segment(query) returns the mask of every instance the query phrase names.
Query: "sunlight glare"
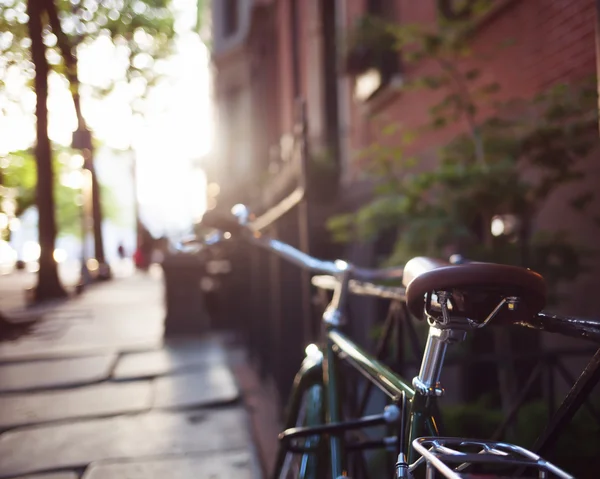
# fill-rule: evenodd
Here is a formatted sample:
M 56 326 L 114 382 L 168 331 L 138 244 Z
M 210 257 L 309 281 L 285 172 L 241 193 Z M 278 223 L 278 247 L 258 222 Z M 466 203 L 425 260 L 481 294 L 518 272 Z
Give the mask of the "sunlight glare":
M 147 81 L 142 76 L 126 81 L 126 70 L 131 52 L 124 41 L 113 43 L 108 35 L 102 34 L 93 42 L 85 41 L 77 47 L 82 113 L 96 140 L 109 149 L 126 150 L 132 148 L 138 159 L 138 194 L 145 217 L 149 223 L 174 228 L 182 228 L 197 220 L 206 209 L 206 179 L 197 162 L 210 150 L 213 131 L 212 105 L 210 95 L 210 52 L 194 31 L 196 19 L 197 0 L 173 0 L 172 7 L 176 15 L 176 38 L 173 56 L 155 61 L 148 53 L 135 52 L 134 64 L 141 68 L 150 66 L 165 75 L 147 92 Z M 0 70 L 6 85 L 0 96 L 0 151 L 10 152 L 30 147 L 35 141 L 35 95 L 28 87 L 29 75 L 7 66 L 5 59 L 0 59 Z M 49 77 L 49 135 L 52 141 L 65 146 L 71 145 L 73 131 L 78 127 L 68 82 L 53 72 Z M 82 155 L 74 155 L 64 163 L 74 171 L 61 176 L 61 181 L 74 189 L 79 186 L 78 171 L 81 167 Z M 134 39 L 142 51 L 151 45 L 152 37 L 139 30 L 134 33 Z M 65 21 L 64 26 L 68 35 L 83 30 L 80 23 Z M 91 94 L 94 89 L 112 86 L 112 90 L 99 100 Z M 12 40 L 10 33 L 3 33 L 1 39 L 4 44 Z M 44 40 L 53 45 L 57 38 L 49 33 Z M 133 5 L 137 12 L 145 7 L 141 1 Z M 119 15 L 115 9 L 107 16 L 114 18 Z M 139 98 L 144 95 L 146 100 L 140 105 Z M 70 0 L 74 6 L 81 0 Z
M 78 169 L 83 167 L 84 165 L 84 158 L 81 154 L 77 153 L 76 154 L 70 155 L 69 162 L 69 166 L 73 169 Z
M 78 190 L 82 188 L 84 180 L 84 176 L 81 170 L 73 170 L 61 176 L 61 184 L 71 189 Z
M 12 218 L 9 223 L 8 228 L 9 226 L 10 231 L 15 232 L 19 231 L 21 228 L 21 221 L 18 219 L 20 218 Z
M 40 256 L 40 246 L 37 242 L 31 241 L 27 241 L 23 246 L 22 252 L 23 260 L 27 262 L 37 261 Z
M 56 262 L 60 264 L 66 260 L 68 256 L 67 252 L 63 249 L 58 248 L 53 251 L 53 257 Z

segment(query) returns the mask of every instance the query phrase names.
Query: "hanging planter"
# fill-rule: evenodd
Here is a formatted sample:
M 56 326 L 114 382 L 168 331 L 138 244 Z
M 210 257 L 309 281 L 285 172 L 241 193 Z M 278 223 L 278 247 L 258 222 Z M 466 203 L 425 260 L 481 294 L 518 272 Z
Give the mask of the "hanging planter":
M 395 54 L 396 39 L 394 35 L 390 30 L 388 25 L 383 20 L 369 16 L 364 16 L 359 18 L 354 27 L 348 31 L 347 46 L 343 59 L 344 71 L 350 75 L 358 75 L 372 68 L 381 69 L 390 55 Z

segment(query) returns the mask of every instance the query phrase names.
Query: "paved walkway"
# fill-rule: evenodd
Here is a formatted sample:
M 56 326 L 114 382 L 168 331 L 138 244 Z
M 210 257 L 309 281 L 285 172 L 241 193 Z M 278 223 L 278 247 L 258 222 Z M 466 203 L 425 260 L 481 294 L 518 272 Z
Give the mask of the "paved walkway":
M 0 310 L 22 320 L 34 317 L 38 320 L 31 334 L 11 342 L 0 342 L 0 478 L 74 479 L 143 478 L 261 478 L 249 426 L 250 420 L 241 402 L 238 384 L 229 366 L 227 346 L 219 337 L 189 338 L 163 343 L 162 336 L 164 315 L 161 278 L 150 275 L 138 275 L 92 286 L 83 295 L 64 302 L 26 309 L 20 299 L 21 287 L 32 280 L 25 272 L 0 278 Z

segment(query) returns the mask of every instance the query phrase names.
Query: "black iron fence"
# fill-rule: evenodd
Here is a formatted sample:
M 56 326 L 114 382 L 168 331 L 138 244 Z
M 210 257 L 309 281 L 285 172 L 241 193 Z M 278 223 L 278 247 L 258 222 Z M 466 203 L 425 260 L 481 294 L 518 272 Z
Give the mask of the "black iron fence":
M 233 329 L 245 343 L 253 360 L 265 378 L 274 380 L 283 405 L 290 390 L 295 373 L 304 355 L 304 348 L 318 337 L 321 313 L 329 298 L 327 288 L 318 288 L 311 284 L 311 279 L 306 272 L 261 249 L 232 238 L 217 255 L 231 260 L 232 274 L 221 277 L 217 303 L 220 307 L 216 322 L 228 329 Z M 546 351 L 542 348 L 524 352 L 502 352 L 449 356 L 445 365 L 468 369 L 474 365 L 489 364 L 491 372 L 503 368 L 508 364 L 522 373 L 514 398 L 492 437 L 496 439 L 503 437 L 514 423 L 522 406 L 534 396 L 544 400 L 549 416 L 548 426 L 540 434 L 533 448 L 543 454 L 548 451 L 582 404 L 596 421 L 600 432 L 600 413 L 590 399 L 590 394 L 600 378 L 600 350 L 596 351 L 600 340 L 600 323 L 542 314 L 538 323 L 528 325 L 539 329 L 592 340 L 578 348 Z M 396 371 L 405 372 L 416 369 L 420 363 L 423 341 L 403 302 L 380 293 L 377 297 L 356 297 L 349 313 L 348 332 L 363 347 L 374 347 L 377 357 L 386 360 Z M 306 183 L 307 155 L 308 147 L 305 116 L 301 114 L 293 136 L 294 145 L 289 148 L 294 152 L 299 178 L 292 192 L 274 207 L 253 220 L 254 226 L 269 235 L 315 256 L 324 256 L 311 245 L 311 202 Z M 592 357 L 580 376 L 576 379 L 565 363 L 571 357 Z M 363 392 L 354 406 L 357 414 L 365 410 L 371 392 L 368 385 L 356 383 L 356 387 Z M 563 402 L 557 407 L 556 386 L 562 380 L 570 389 Z M 381 312 L 387 310 L 387 318 L 381 322 Z M 377 337 L 371 337 L 370 331 L 378 331 Z M 353 315 L 352 311 L 361 311 L 360 317 Z

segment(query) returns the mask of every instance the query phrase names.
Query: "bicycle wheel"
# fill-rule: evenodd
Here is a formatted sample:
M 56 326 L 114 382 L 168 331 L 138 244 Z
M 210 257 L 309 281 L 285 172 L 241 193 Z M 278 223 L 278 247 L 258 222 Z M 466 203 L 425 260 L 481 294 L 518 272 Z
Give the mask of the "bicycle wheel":
M 300 452 L 288 451 L 279 472 L 273 476 L 279 479 L 319 479 L 324 477 L 319 467 L 321 457 L 320 438 L 318 434 L 314 436 L 309 436 L 304 439 L 299 439 L 294 442 L 295 446 L 305 450 L 310 450 L 310 452 Z M 314 384 L 304 392 L 295 422 L 295 427 L 308 426 L 315 426 L 323 423 L 323 388 L 321 384 Z

